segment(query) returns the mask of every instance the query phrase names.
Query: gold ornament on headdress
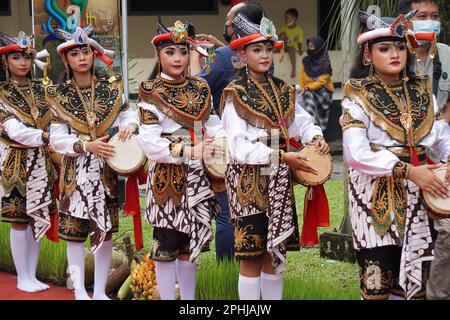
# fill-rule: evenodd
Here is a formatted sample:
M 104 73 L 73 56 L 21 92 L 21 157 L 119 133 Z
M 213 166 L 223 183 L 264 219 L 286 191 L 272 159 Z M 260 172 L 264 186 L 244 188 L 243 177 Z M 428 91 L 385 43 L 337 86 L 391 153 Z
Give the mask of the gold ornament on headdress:
M 272 38 L 276 33 L 276 29 L 272 21 L 268 19 L 265 17 L 263 17 L 260 23 L 260 32 L 264 37 L 268 38 Z
M 185 26 L 181 21 L 177 20 L 174 25 L 174 27 L 171 33 L 172 40 L 176 43 L 181 43 L 186 42 L 188 35 L 187 31 Z

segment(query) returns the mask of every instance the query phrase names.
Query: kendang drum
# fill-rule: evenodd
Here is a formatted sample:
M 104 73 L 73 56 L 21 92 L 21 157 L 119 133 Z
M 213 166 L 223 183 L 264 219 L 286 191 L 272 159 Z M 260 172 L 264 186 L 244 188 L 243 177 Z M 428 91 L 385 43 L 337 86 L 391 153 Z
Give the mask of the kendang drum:
M 219 193 L 226 191 L 225 180 L 225 175 L 226 169 L 229 159 L 229 155 L 228 150 L 227 141 L 225 137 L 214 140 L 209 146 L 213 146 L 212 153 L 210 148 L 206 149 L 206 147 L 203 152 L 203 163 L 207 173 L 210 178 L 212 188 L 214 192 Z M 215 152 L 217 151 L 222 151 L 219 153 Z
M 125 141 L 120 141 L 117 134 L 107 142 L 115 147 L 115 155 L 106 160 L 111 169 L 118 174 L 123 176 L 127 176 L 133 174 L 137 172 L 145 165 L 146 161 L 146 157 L 139 146 L 134 135 L 129 139 Z
M 227 141 L 225 137 L 216 139 L 209 145 L 213 147 L 212 153 L 208 154 L 210 149 L 204 148 L 203 155 L 203 162 L 207 172 L 211 178 L 218 179 L 225 179 L 225 173 L 227 164 L 229 160 L 228 151 Z M 219 153 L 216 153 L 216 151 L 224 151 Z
M 445 199 L 443 198 L 437 198 L 433 196 L 427 191 L 423 191 L 424 199 L 428 207 L 432 211 L 428 213 L 431 219 L 441 219 L 450 217 L 450 198 Z M 433 170 L 433 172 L 437 177 L 443 181 L 445 181 L 445 177 L 447 170 L 447 164 Z
M 319 173 L 316 175 L 298 170 L 292 170 L 292 177 L 295 182 L 303 185 L 309 187 L 321 185 L 330 179 L 333 171 L 333 165 L 331 156 L 328 154 L 322 155 L 318 153 L 315 147 L 306 147 L 299 152 L 301 156 L 308 158 L 309 160 L 307 163 Z

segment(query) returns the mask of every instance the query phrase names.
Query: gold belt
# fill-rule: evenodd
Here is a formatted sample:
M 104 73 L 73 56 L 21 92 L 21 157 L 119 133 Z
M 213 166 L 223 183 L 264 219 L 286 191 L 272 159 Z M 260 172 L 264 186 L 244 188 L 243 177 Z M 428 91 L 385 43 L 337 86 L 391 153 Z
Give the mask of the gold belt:
M 403 157 L 407 157 L 411 155 L 410 151 L 410 147 L 404 146 L 391 146 L 391 147 L 374 144 L 370 144 L 372 152 L 373 151 L 387 150 L 398 156 Z M 416 146 L 415 149 L 418 155 L 428 154 L 428 148 L 424 146 Z

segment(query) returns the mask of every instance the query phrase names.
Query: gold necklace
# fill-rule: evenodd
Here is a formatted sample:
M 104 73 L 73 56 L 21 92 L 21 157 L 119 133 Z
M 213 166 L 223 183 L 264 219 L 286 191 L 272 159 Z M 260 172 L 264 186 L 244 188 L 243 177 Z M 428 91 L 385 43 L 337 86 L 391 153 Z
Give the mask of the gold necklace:
M 282 116 L 282 110 L 281 103 L 279 99 L 275 90 L 275 85 L 270 77 L 267 78 L 276 100 L 276 102 L 273 101 L 270 95 L 264 87 L 256 80 L 249 76 L 248 78 L 262 94 L 266 100 L 272 108 L 276 114 L 279 122 L 279 126 L 281 130 L 282 136 L 286 139 L 287 148 L 289 148 L 289 135 L 288 130 L 286 124 L 286 120 Z
M 35 104 L 35 97 L 34 92 L 32 86 L 32 81 L 28 79 L 27 80 L 27 86 L 30 92 L 30 96 L 26 97 L 21 90 L 14 80 L 9 81 L 11 84 L 17 92 L 28 105 L 30 108 L 31 115 L 34 121 L 36 126 L 38 127 L 38 120 L 40 116 L 39 110 L 37 108 Z
M 403 92 L 405 96 L 406 101 L 402 101 L 397 97 L 395 95 L 389 87 L 378 75 L 373 75 L 380 83 L 385 91 L 394 103 L 401 113 L 400 118 L 400 122 L 405 130 L 406 130 L 408 143 L 410 147 L 414 147 L 413 123 L 413 119 L 411 113 L 411 104 L 409 95 L 409 91 L 407 87 L 407 83 L 408 79 L 406 78 L 402 79 Z
M 90 98 L 85 98 L 75 80 L 71 82 L 74 84 L 77 94 L 79 97 L 84 110 L 85 111 L 89 129 L 89 133 L 92 140 L 95 140 L 97 137 L 95 122 L 97 117 L 96 116 L 94 105 L 95 103 L 95 76 L 93 76 L 91 82 L 90 90 L 91 88 Z

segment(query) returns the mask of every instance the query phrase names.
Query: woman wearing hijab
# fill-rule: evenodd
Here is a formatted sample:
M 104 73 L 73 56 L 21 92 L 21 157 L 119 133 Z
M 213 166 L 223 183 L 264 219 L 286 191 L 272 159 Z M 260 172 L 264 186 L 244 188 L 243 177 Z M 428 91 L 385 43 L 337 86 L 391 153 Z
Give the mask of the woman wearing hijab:
M 321 37 L 312 37 L 307 40 L 308 51 L 307 49 L 307 56 L 303 59 L 299 83 L 301 90 L 301 94 L 303 97 L 303 106 L 308 113 L 315 117 L 317 123 L 324 132 L 328 122 L 330 108 L 332 101 L 334 87 L 331 79 L 332 73 L 332 69 L 328 52 L 326 48 L 326 44 Z

